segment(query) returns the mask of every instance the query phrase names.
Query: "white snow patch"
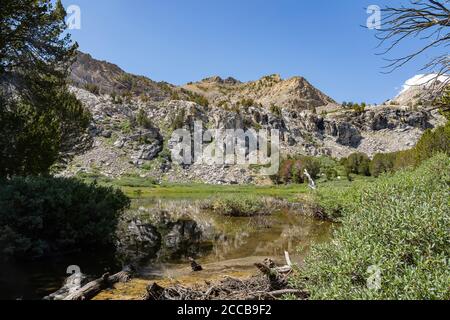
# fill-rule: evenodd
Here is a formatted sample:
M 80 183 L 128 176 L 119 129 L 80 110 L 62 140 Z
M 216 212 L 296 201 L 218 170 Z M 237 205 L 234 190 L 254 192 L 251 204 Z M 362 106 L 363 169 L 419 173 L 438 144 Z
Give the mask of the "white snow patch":
M 403 84 L 402 89 L 399 94 L 399 95 L 405 92 L 411 88 L 411 87 L 424 85 L 428 85 L 432 83 L 432 79 L 437 77 L 437 80 L 441 82 L 447 81 L 450 79 L 450 75 L 442 75 L 438 77 L 437 76 L 439 75 L 435 74 L 419 74 L 409 79 Z

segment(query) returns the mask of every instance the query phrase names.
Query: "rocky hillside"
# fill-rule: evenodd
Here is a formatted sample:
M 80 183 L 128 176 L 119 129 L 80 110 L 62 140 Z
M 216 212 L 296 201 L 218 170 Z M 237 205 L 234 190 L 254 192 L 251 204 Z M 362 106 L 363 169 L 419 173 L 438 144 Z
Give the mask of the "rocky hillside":
M 163 100 L 169 96 L 170 87 L 168 84 L 155 82 L 143 76 L 138 76 L 127 73 L 114 64 L 104 61 L 95 60 L 88 54 L 78 52 L 75 63 L 72 65 L 70 79 L 75 86 L 82 88 L 101 94 L 117 95 L 119 96 L 123 95 L 127 96 L 131 95 L 140 95 L 157 100 Z
M 255 81 L 244 83 L 232 78 L 222 79 L 219 77 L 211 77 L 198 82 L 185 85 L 183 89 L 205 96 L 212 105 L 233 108 L 234 106 L 259 105 L 263 107 L 278 106 L 288 109 L 298 110 L 299 109 L 313 109 L 317 107 L 331 105 L 337 105 L 332 99 L 314 87 L 305 79 L 301 77 L 294 77 L 285 81 L 278 75 L 271 75 Z
M 73 150 L 84 150 L 70 154 L 62 174 L 94 173 L 112 177 L 127 175 L 136 175 L 160 181 L 180 182 L 241 183 L 263 182 L 255 166 L 219 166 L 199 165 L 181 166 L 172 162 L 170 148 L 174 146 L 170 139 L 173 131 L 179 128 L 192 128 L 195 121 L 202 121 L 205 129 L 278 129 L 281 133 L 281 156 L 304 154 L 317 156 L 327 155 L 339 158 L 359 150 L 370 155 L 380 152 L 389 152 L 411 148 L 426 129 L 434 127 L 442 121 L 437 114 L 418 109 L 413 110 L 399 106 L 387 106 L 371 107 L 361 113 L 344 109 L 301 77 L 284 80 L 277 76 L 268 76 L 256 81 L 244 83 L 232 78 L 224 79 L 214 77 L 180 87 L 164 83 L 157 83 L 147 78 L 128 74 L 112 64 L 95 60 L 88 55 L 80 54 L 72 73 L 73 86 L 72 90 L 93 115 L 93 121 L 82 146 Z

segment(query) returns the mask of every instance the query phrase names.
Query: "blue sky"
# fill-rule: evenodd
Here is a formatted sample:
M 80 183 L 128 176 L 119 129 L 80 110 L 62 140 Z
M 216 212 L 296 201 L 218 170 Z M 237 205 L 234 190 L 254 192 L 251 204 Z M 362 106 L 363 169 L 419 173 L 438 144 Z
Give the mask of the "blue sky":
M 303 76 L 318 88 L 338 101 L 381 102 L 396 95 L 404 81 L 419 73 L 427 55 L 392 74 L 382 74 L 383 58 L 377 55 L 377 42 L 372 31 L 362 28 L 368 16 L 365 9 L 368 5 L 375 4 L 379 5 L 401 3 L 405 1 L 369 0 L 220 0 L 63 0 L 64 6 L 77 5 L 81 8 L 82 30 L 72 30 L 73 39 L 78 42 L 82 51 L 92 54 L 95 58 L 112 62 L 129 72 L 146 76 L 157 81 L 166 81 L 178 85 L 216 75 L 224 77 L 232 76 L 242 81 L 256 80 L 265 75 L 277 73 L 286 78 L 297 75 Z M 405 50 L 419 46 L 416 40 L 395 51 L 394 56 L 401 55 Z

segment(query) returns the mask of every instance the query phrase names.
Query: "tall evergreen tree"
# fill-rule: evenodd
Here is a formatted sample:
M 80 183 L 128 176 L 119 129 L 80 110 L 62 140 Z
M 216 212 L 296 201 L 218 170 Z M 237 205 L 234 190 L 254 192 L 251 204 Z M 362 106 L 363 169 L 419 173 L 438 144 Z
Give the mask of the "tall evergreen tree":
M 77 44 L 72 42 L 69 34 L 66 34 L 65 11 L 60 1 L 40 0 L 1 0 L 0 5 L 0 177 L 31 174 L 45 174 L 56 160 L 69 137 L 80 136 L 89 123 L 90 116 L 73 94 L 68 91 L 67 79 L 70 66 L 76 54 Z

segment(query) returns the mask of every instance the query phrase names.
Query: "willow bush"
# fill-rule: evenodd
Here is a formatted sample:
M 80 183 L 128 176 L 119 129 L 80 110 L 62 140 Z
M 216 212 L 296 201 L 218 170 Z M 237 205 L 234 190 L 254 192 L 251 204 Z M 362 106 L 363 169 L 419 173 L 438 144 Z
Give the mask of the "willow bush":
M 353 188 L 347 191 L 354 193 L 351 197 L 342 197 L 338 199 L 351 199 L 352 204 L 342 203 L 342 224 L 335 232 L 333 240 L 327 244 L 315 246 L 301 271 L 301 276 L 295 279 L 295 285 L 309 291 L 312 299 L 450 299 L 449 281 L 450 277 L 449 265 L 450 251 L 450 203 L 450 159 L 448 155 L 438 154 L 413 171 L 407 170 L 400 171 L 393 176 L 381 176 L 377 181 L 357 190 Z M 372 289 L 366 284 L 371 275 L 370 267 L 379 269 L 381 277 L 381 287 Z

